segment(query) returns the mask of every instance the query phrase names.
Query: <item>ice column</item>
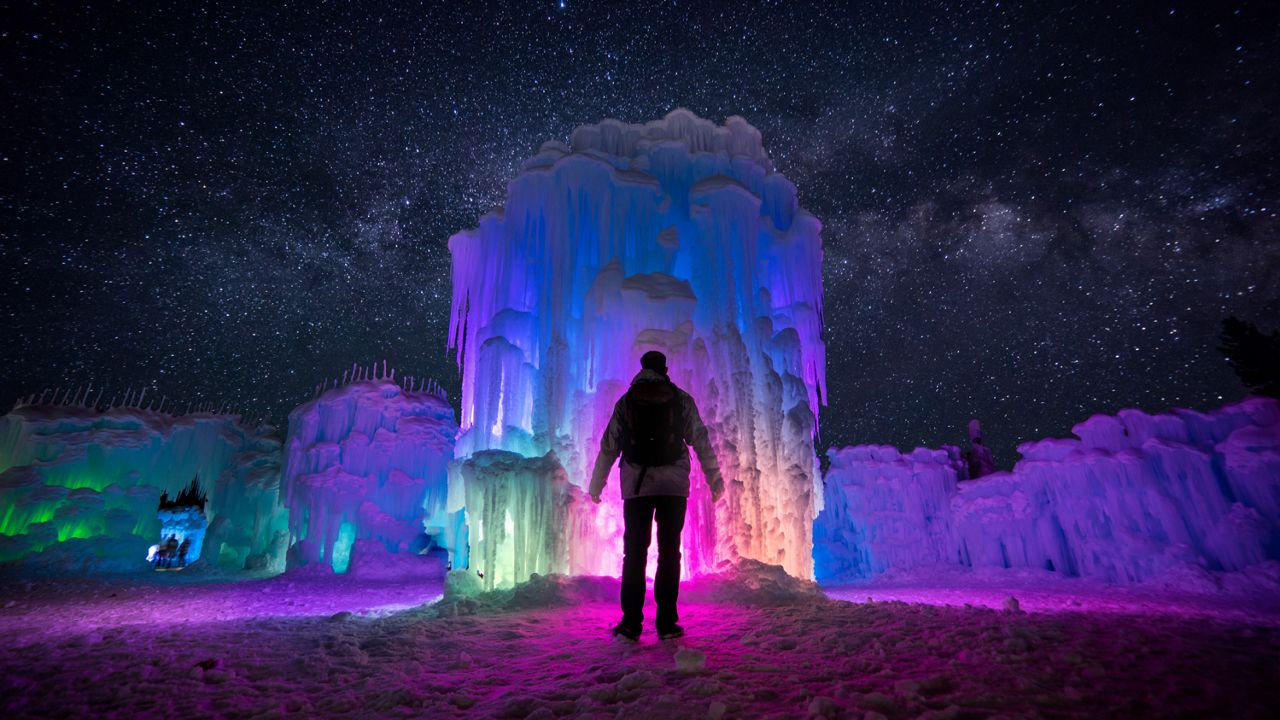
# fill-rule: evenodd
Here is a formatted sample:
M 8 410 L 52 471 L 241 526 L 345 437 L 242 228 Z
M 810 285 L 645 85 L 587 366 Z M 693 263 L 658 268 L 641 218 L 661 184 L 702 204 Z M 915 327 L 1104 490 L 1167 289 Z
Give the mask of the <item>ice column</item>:
M 571 493 L 564 469 L 553 455 L 530 459 L 508 451 L 488 450 L 478 452 L 459 464 L 459 475 L 453 482 L 461 482 L 468 515 L 471 566 L 481 576 L 484 589 L 508 587 L 529 578 L 531 574 L 563 573 L 568 569 L 567 560 L 566 510 Z
M 600 437 L 615 402 L 628 386 L 644 351 L 666 352 L 673 380 L 693 395 L 710 430 L 728 486 L 727 500 L 713 509 L 696 463 L 685 534 L 685 569 L 698 572 L 720 558 L 747 557 L 782 565 L 795 576 L 812 577 L 811 527 L 822 498 L 812 440 L 825 389 L 820 222 L 798 206 L 795 187 L 773 169 L 757 130 L 736 116 L 719 125 L 680 109 L 643 126 L 610 120 L 577 128 L 569 144 L 546 142 L 509 184 L 505 204 L 450 240 L 454 277 L 450 338 L 463 374 L 458 458 L 494 448 L 536 458 L 553 451 L 573 486 L 585 487 Z M 572 504 L 565 533 L 595 536 L 589 550 L 568 548 L 573 571 L 617 574 L 622 552 L 616 470 L 601 508 Z M 467 514 L 492 512 L 468 504 Z

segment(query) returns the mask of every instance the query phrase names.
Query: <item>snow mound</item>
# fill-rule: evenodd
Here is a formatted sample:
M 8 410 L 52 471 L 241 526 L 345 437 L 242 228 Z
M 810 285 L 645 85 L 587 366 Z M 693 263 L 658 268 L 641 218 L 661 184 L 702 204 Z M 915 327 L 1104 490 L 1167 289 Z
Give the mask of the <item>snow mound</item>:
M 513 587 L 486 591 L 482 577 L 474 570 L 453 570 L 446 575 L 443 598 L 431 607 L 429 614 L 436 617 L 491 614 L 509 611 L 574 606 L 597 602 L 617 602 L 621 585 L 617 578 L 598 576 L 532 575 L 529 580 Z M 719 572 L 683 580 L 681 584 L 681 602 L 725 604 L 752 607 L 764 607 L 827 602 L 826 596 L 816 583 L 788 575 L 782 567 L 748 559 L 741 559 L 735 562 L 722 562 L 718 567 Z
M 824 602 L 828 600 L 818 583 L 789 575 L 781 566 L 767 564 L 751 559 L 740 559 L 735 562 L 722 562 L 717 568 L 717 573 L 700 576 L 682 585 L 681 597 L 698 602 L 710 602 L 749 606 L 772 606 Z
M 619 581 L 614 578 L 591 576 L 568 576 L 560 574 L 541 575 L 534 573 L 527 581 L 510 588 L 483 591 L 483 579 L 473 570 L 454 570 L 446 575 L 444 597 L 432 607 L 432 615 L 442 617 L 498 613 L 508 611 L 572 606 L 592 602 L 617 600 L 620 588 Z

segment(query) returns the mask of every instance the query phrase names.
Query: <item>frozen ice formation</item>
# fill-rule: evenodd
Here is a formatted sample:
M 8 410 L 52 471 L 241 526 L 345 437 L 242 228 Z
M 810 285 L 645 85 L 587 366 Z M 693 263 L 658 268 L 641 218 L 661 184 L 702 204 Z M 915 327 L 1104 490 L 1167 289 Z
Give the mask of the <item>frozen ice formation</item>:
M 958 483 L 958 451 L 918 449 L 907 455 L 887 446 L 859 446 L 833 449 L 825 487 L 825 508 L 815 523 L 815 560 L 819 580 L 836 581 L 866 577 L 889 570 L 941 564 L 1041 568 L 1120 583 L 1143 582 L 1190 563 L 1208 570 L 1235 571 L 1280 557 L 1280 401 L 1253 397 L 1206 414 L 1182 409 L 1158 416 L 1127 409 L 1114 416 L 1096 415 L 1072 428 L 1078 439 L 1049 439 L 1020 445 L 1021 460 L 1013 470 Z
M 124 405 L 100 409 L 88 401 L 43 403 L 32 397 L 0 419 L 0 562 L 16 561 L 49 572 L 121 571 L 146 569 L 147 548 L 157 542 L 161 528 L 158 507 L 162 492 L 174 497 L 195 477 L 209 497 L 204 509 L 209 522 L 201 548 L 192 547 L 187 557 L 238 569 L 253 557 L 261 566 L 283 560 L 284 511 L 279 507 L 279 438 L 271 425 L 246 426 L 238 415 L 201 411 L 175 417 L 132 398 Z
M 483 450 L 504 450 L 537 459 L 552 451 L 574 486 L 584 488 L 611 408 L 637 370 L 640 355 L 651 349 L 666 353 L 673 380 L 692 394 L 709 428 L 728 486 L 727 500 L 714 509 L 696 462 L 684 539 L 685 570 L 699 572 L 720 559 L 747 557 L 782 565 L 797 576 L 812 577 L 811 527 L 821 499 L 813 436 L 825 389 L 820 222 L 798 206 L 795 186 L 773 171 L 757 130 L 737 116 L 720 125 L 680 110 L 642 126 L 610 120 L 576 129 L 569 144 L 546 142 L 509 184 L 505 205 L 481 218 L 478 227 L 451 237 L 453 292 L 449 342 L 462 369 L 461 432 L 455 453 L 461 460 Z M 602 508 L 574 501 L 570 509 L 570 535 L 585 534 L 591 542 L 569 544 L 569 563 L 577 571 L 614 575 L 620 566 L 621 528 L 616 468 Z M 467 514 L 496 512 L 467 502 Z
M 464 499 L 467 516 L 470 568 L 477 573 L 482 589 L 509 588 L 535 574 L 565 573 L 568 562 L 567 508 L 571 492 L 564 469 L 553 454 L 529 459 L 515 452 L 485 449 L 454 465 L 450 474 L 450 497 Z
M 288 556 L 292 565 L 326 562 L 337 572 L 346 572 L 353 559 L 352 550 L 358 541 L 377 541 L 389 555 L 417 553 L 435 545 L 455 550 L 460 514 L 447 512 L 447 471 L 457 430 L 453 409 L 432 383 L 420 389 L 384 370 L 354 368 L 345 384 L 330 389 L 318 388 L 319 396 L 290 412 L 281 488 L 293 545 Z M 372 563 L 388 561 L 369 543 L 354 554 Z

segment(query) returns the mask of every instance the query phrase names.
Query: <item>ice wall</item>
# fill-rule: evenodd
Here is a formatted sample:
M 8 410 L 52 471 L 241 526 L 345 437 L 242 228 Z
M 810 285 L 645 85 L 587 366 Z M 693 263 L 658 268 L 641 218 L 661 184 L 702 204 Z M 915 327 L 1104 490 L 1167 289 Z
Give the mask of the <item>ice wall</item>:
M 1032 567 L 1127 584 L 1151 579 L 1189 562 L 1209 570 L 1234 571 L 1280 557 L 1280 401 L 1252 397 L 1207 414 L 1181 409 L 1160 416 L 1127 409 L 1114 416 L 1096 415 L 1072 429 L 1078 439 L 1048 439 L 1019 446 L 1023 459 L 1010 471 L 959 483 L 956 450 L 918 450 L 907 455 L 885 446 L 848 447 L 830 450 L 831 466 L 825 480 L 825 508 L 816 521 L 814 553 L 819 580 L 836 581 L 866 577 L 890 569 L 946 564 L 967 566 Z
M 271 425 L 245 426 L 239 416 L 204 410 L 176 417 L 140 403 L 102 409 L 79 399 L 76 403 L 21 405 L 0 420 L 0 562 L 16 561 L 52 572 L 75 572 L 147 570 L 146 553 L 161 532 L 157 506 L 162 492 L 175 496 L 196 476 L 209 495 L 205 511 L 211 521 L 204 540 L 203 559 L 230 567 L 243 567 L 251 556 L 261 564 L 280 559 L 286 522 L 278 503 L 280 443 Z
M 452 459 L 457 426 L 452 408 L 434 383 L 396 377 L 384 367 L 353 368 L 340 384 L 290 412 L 282 486 L 282 501 L 289 510 L 289 526 L 294 543 L 290 553 L 291 562 L 302 564 L 326 561 L 339 573 L 347 570 L 353 546 L 359 541 L 376 541 L 390 554 L 417 553 L 434 543 L 454 550 L 460 516 L 446 512 L 447 465 Z M 376 557 L 367 543 L 363 557 Z
M 478 227 L 452 236 L 453 282 L 450 346 L 457 349 L 463 379 L 458 458 L 495 448 L 537 458 L 553 450 L 574 486 L 585 487 L 600 438 L 614 404 L 639 367 L 639 356 L 651 349 L 666 353 L 673 380 L 693 395 L 710 430 L 728 486 L 727 500 L 714 509 L 696 464 L 684 538 L 686 570 L 697 571 L 718 560 L 742 556 L 782 565 L 795 575 L 812 576 L 811 523 L 821 500 L 812 439 L 825 387 L 825 361 L 821 330 L 821 223 L 798 206 L 795 187 L 772 169 L 758 131 L 736 116 L 719 125 L 679 109 L 658 120 L 641 126 L 610 120 L 576 129 L 569 144 L 546 142 L 509 184 L 504 207 L 482 217 Z M 595 537 L 588 550 L 570 548 L 570 564 L 587 572 L 616 575 L 620 568 L 621 529 L 616 469 L 602 509 L 574 504 L 568 522 L 575 533 L 592 525 Z

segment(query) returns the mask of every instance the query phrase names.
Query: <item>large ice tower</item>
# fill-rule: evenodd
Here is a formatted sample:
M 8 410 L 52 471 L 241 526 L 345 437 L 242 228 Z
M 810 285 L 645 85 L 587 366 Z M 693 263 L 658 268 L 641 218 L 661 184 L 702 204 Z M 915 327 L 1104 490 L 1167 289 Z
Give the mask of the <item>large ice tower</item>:
M 451 237 L 453 293 L 450 338 L 462 371 L 461 432 L 455 453 L 461 459 L 483 450 L 507 450 L 532 458 L 554 451 L 573 485 L 585 488 L 599 441 L 613 406 L 639 367 L 639 357 L 650 349 L 666 353 L 673 380 L 692 394 L 709 428 L 728 487 L 727 499 L 714 509 L 696 461 L 684 541 L 685 570 L 696 572 L 723 558 L 748 557 L 784 566 L 793 575 L 812 577 L 812 522 L 822 497 L 812 438 L 825 391 L 820 222 L 798 206 L 795 185 L 774 171 L 757 130 L 738 116 L 719 125 L 678 109 L 662 119 L 641 125 L 609 120 L 575 129 L 569 145 L 547 141 L 509 184 L 504 206 L 482 217 L 478 227 Z M 602 508 L 572 501 L 567 560 L 572 571 L 615 574 L 619 569 L 621 527 L 615 467 Z

